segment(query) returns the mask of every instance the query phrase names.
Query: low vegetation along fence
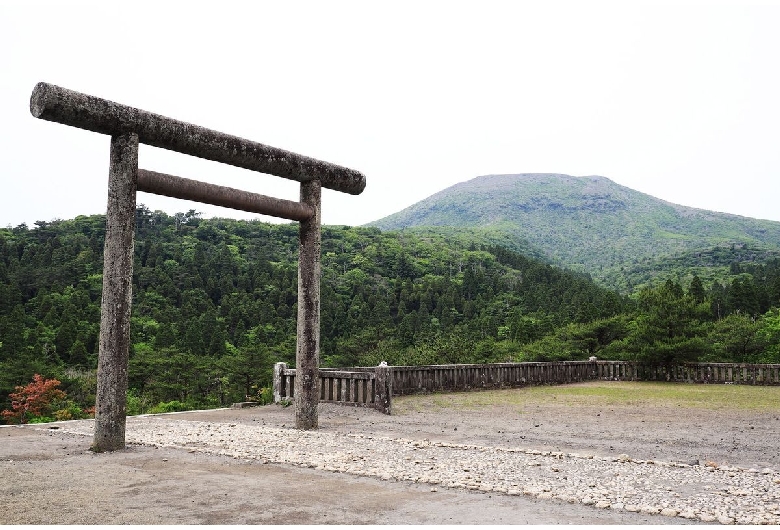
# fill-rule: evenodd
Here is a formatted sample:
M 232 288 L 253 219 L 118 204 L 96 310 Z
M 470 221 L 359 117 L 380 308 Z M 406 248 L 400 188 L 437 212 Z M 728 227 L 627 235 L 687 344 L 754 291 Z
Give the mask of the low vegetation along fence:
M 661 365 L 624 361 L 595 361 L 534 362 L 518 363 L 398 366 L 359 367 L 335 369 L 320 369 L 320 401 L 375 408 L 390 415 L 392 396 L 420 393 L 520 387 L 529 385 L 564 384 L 591 380 L 642 381 L 768 385 L 780 385 L 780 364 L 694 363 Z M 294 398 L 295 369 L 289 369 L 285 363 L 277 363 L 274 370 L 274 399 L 277 403 Z

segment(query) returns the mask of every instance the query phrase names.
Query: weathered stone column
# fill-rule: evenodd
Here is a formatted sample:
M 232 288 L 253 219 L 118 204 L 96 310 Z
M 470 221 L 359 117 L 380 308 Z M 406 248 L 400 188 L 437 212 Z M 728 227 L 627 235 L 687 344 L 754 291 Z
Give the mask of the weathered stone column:
M 274 403 L 280 403 L 282 399 L 283 389 L 284 384 L 283 373 L 287 368 L 286 363 L 282 362 L 278 362 L 274 364 L 273 375 L 273 389 Z
M 296 421 L 296 428 L 304 430 L 318 429 L 319 375 L 320 331 L 320 265 L 321 243 L 321 184 L 319 179 L 301 183 L 300 202 L 312 207 L 315 213 L 310 219 L 300 222 L 299 237 L 298 300 L 297 327 L 296 372 L 294 387 L 294 397 Z
M 138 134 L 130 133 L 111 137 L 110 160 L 102 294 L 94 440 L 92 450 L 97 451 L 111 451 L 125 448 L 126 400 L 130 338 L 130 322 L 132 295 L 132 276 L 136 198 L 136 183 L 138 164 Z
M 376 409 L 386 414 L 391 414 L 392 390 L 392 369 L 387 364 L 383 363 L 375 368 L 375 390 L 376 394 L 374 400 Z

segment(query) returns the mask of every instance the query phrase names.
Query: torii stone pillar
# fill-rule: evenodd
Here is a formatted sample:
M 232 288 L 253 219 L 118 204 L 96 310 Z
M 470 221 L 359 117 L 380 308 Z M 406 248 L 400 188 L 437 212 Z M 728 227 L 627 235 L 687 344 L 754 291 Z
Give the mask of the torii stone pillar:
M 97 451 L 111 451 L 124 448 L 130 338 L 130 323 L 132 299 L 132 280 L 138 159 L 139 136 L 133 132 L 111 137 L 106 234 L 105 238 L 98 367 L 95 422 L 93 449 Z
M 297 325 L 296 374 L 294 386 L 294 396 L 296 420 L 296 428 L 306 430 L 316 429 L 318 425 L 318 413 L 319 393 L 320 320 L 321 230 L 320 226 L 321 216 L 321 186 L 319 181 L 310 181 L 301 184 L 300 202 L 314 208 L 314 215 L 309 219 L 300 223 L 299 236 L 298 303 Z

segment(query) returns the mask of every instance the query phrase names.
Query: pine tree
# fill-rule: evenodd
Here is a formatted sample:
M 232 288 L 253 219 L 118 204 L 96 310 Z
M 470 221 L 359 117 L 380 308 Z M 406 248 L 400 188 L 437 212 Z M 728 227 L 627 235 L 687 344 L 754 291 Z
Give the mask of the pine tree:
M 698 275 L 694 275 L 691 281 L 688 293 L 697 303 L 702 303 L 705 299 L 705 291 L 701 280 Z

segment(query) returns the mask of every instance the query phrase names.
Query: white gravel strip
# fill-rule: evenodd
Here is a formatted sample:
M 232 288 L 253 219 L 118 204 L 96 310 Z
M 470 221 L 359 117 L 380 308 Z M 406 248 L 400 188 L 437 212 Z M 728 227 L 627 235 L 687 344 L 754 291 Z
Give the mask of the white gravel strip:
M 257 425 L 188 421 L 162 416 L 128 417 L 126 437 L 129 444 L 176 448 L 268 463 L 286 464 L 381 479 L 430 484 L 432 492 L 442 488 L 466 489 L 510 495 L 527 495 L 543 499 L 555 499 L 607 509 L 663 515 L 726 524 L 780 524 L 780 474 L 770 469 L 761 470 L 636 460 L 626 455 L 607 457 L 515 448 L 476 446 L 432 441 L 313 431 Z M 94 420 L 59 423 L 61 432 L 92 435 Z

